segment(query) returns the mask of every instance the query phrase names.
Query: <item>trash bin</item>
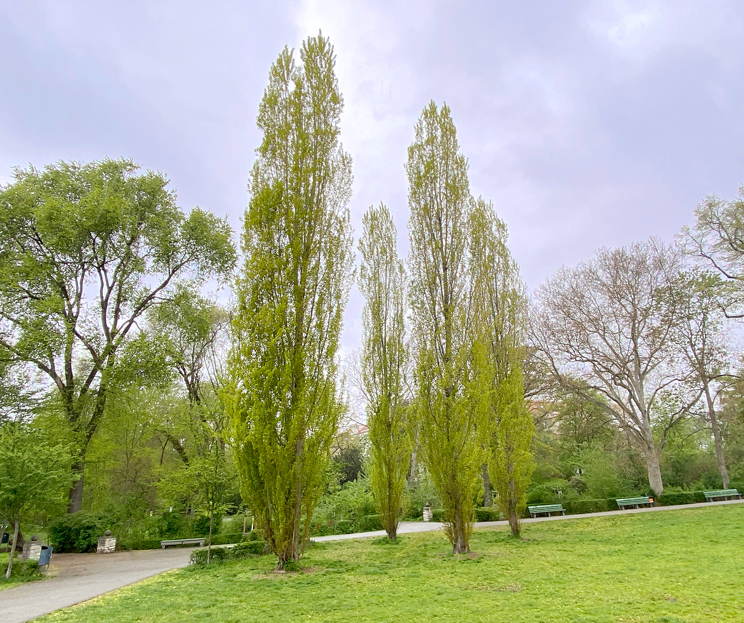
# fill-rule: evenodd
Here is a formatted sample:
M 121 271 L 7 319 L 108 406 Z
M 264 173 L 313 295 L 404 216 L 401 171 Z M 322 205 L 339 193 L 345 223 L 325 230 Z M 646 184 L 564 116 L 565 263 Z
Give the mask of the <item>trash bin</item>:
M 49 566 L 51 558 L 53 549 L 53 546 L 42 545 L 40 554 L 38 562 L 38 567 L 45 566 Z
M 8 544 L 9 540 L 9 533 L 5 532 L 2 535 L 0 542 L 0 544 Z

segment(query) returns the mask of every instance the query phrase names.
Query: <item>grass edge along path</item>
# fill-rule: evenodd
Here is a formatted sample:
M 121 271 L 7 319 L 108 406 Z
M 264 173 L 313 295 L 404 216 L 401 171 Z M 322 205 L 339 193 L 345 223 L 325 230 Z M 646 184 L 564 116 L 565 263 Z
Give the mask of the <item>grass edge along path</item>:
M 305 572 L 281 575 L 272 572 L 273 557 L 230 562 L 206 569 L 185 569 L 151 579 L 75 607 L 40 618 L 39 622 L 106 622 L 211 620 L 220 622 L 308 620 L 313 621 L 453 621 L 634 622 L 689 623 L 744 620 L 741 580 L 744 575 L 741 534 L 744 523 L 744 504 L 651 513 L 628 514 L 569 521 L 526 524 L 523 541 L 511 540 L 505 528 L 477 530 L 473 536 L 473 556 L 452 556 L 443 534 L 421 533 L 403 536 L 397 544 L 385 544 L 383 540 L 360 540 L 312 544 L 304 558 Z

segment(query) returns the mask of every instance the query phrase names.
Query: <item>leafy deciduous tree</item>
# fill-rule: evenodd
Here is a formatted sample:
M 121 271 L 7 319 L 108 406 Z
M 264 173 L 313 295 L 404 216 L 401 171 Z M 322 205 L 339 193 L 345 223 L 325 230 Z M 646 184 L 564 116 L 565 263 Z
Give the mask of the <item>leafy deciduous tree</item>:
M 673 353 L 673 333 L 679 321 L 679 310 L 670 294 L 679 269 L 679 255 L 675 249 L 652 240 L 616 249 L 600 249 L 594 259 L 571 269 L 564 268 L 538 290 L 531 331 L 532 344 L 541 352 L 556 378 L 564 388 L 581 394 L 588 400 L 594 400 L 593 392 L 599 392 L 605 398 L 597 404 L 607 410 L 631 437 L 646 459 L 650 487 L 657 496 L 664 492 L 659 460 L 668 430 L 684 417 L 694 400 L 677 399 L 675 408 L 662 412 L 661 402 L 670 392 L 683 387 L 688 375 L 688 371 L 680 369 Z M 654 436 L 655 428 L 659 429 L 659 437 Z
M 70 469 L 72 458 L 69 446 L 48 438 L 42 431 L 36 430 L 24 421 L 6 421 L 0 425 L 0 517 L 10 522 L 14 529 L 13 544 L 6 572 L 6 579 L 10 577 L 21 521 L 28 518 L 30 512 L 52 507 L 61 502 L 72 477 Z
M 15 171 L 15 181 L 2 189 L 0 199 L 0 344 L 15 360 L 30 363 L 48 377 L 58 392 L 67 421 L 78 443 L 74 470 L 78 477 L 70 493 L 69 512 L 82 508 L 83 478 L 86 450 L 105 412 L 107 394 L 117 367 L 117 356 L 123 344 L 137 332 L 137 322 L 148 309 L 167 298 L 178 281 L 188 276 L 197 280 L 230 272 L 236 259 L 229 224 L 198 208 L 185 216 L 162 175 L 150 171 L 138 175 L 138 166 L 127 160 L 108 160 L 86 164 L 64 163 L 48 166 L 42 171 L 32 168 Z

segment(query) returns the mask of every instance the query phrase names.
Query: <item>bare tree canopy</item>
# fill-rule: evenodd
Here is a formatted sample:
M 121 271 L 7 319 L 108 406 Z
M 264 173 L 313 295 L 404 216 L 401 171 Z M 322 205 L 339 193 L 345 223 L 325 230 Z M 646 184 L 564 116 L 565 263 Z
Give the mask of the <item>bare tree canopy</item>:
M 696 209 L 696 222 L 694 229 L 684 228 L 682 232 L 682 239 L 687 252 L 703 260 L 721 274 L 728 283 L 728 287 L 722 290 L 722 303 L 726 316 L 730 318 L 744 318 L 744 186 L 740 186 L 737 197 L 730 201 L 724 200 L 715 195 L 708 196 Z
M 680 267 L 680 254 L 678 250 L 652 239 L 617 249 L 600 249 L 593 259 L 574 268 L 563 268 L 537 291 L 530 333 L 531 342 L 561 385 L 592 398 L 592 389 L 607 398 L 604 405 L 645 455 L 650 487 L 658 496 L 663 490 L 659 461 L 668 429 L 682 418 L 693 399 L 685 394 L 686 367 L 677 365 L 672 337 L 680 313 L 674 296 L 669 296 Z M 654 428 L 660 431 L 657 440 L 654 435 Z

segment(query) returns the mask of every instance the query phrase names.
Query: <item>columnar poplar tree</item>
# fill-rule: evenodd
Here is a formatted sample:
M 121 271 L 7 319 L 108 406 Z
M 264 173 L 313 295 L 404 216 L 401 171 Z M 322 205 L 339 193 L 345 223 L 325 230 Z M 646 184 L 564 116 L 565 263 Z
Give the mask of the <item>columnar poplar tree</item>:
M 468 249 L 469 220 L 473 202 L 470 194 L 466 159 L 459 151 L 455 127 L 448 107 L 444 104 L 440 110 L 432 101 L 425 109 L 415 128 L 415 139 L 408 151 L 407 169 L 409 184 L 410 228 L 411 246 L 410 257 L 412 317 L 416 356 L 415 376 L 420 435 L 425 461 L 445 506 L 445 530 L 456 554 L 469 551 L 475 496 L 484 459 L 483 442 L 485 427 L 481 425 L 484 414 L 483 398 L 487 393 L 475 372 L 483 368 L 485 349 L 475 341 L 473 286 Z
M 343 313 L 353 275 L 352 240 L 347 206 L 351 192 L 351 161 L 339 143 L 339 121 L 343 102 L 334 72 L 335 56 L 330 41 L 320 36 L 307 39 L 301 47 L 299 65 L 293 52 L 285 48 L 272 67 L 256 123 L 264 134 L 250 178 L 250 202 L 246 212 L 242 244 L 245 261 L 237 286 L 238 308 L 234 326 L 235 338 L 230 365 L 231 387 L 226 391 L 232 418 L 235 449 L 243 494 L 282 570 L 288 561 L 298 561 L 308 537 L 312 511 L 325 486 L 324 474 L 342 410 L 336 388 L 337 368 L 336 358 Z
M 378 207 L 370 207 L 363 218 L 363 233 L 359 243 L 362 259 L 359 281 L 360 290 L 366 300 L 363 313 L 363 331 L 362 378 L 367 404 L 367 421 L 371 446 L 371 485 L 377 506 L 383 517 L 383 526 L 392 541 L 396 538 L 406 474 L 410 464 L 412 448 L 406 425 L 404 398 L 407 355 L 405 340 L 405 272 L 396 250 L 397 232 L 388 209 L 382 204 Z
M 472 271 L 476 282 L 474 297 L 476 303 L 478 331 L 487 353 L 486 373 L 489 380 L 489 420 L 486 431 L 490 436 L 489 474 L 498 494 L 498 504 L 503 514 L 509 520 L 512 536 L 518 536 L 520 530 L 519 519 L 526 503 L 525 495 L 534 467 L 534 459 L 530 449 L 534 428 L 532 417 L 525 404 L 522 376 L 526 330 L 526 300 L 525 287 L 519 275 L 519 269 L 507 246 L 507 229 L 505 223 L 498 218 L 491 204 L 479 199 L 471 215 L 471 253 Z

